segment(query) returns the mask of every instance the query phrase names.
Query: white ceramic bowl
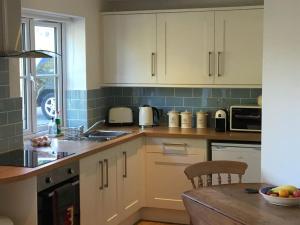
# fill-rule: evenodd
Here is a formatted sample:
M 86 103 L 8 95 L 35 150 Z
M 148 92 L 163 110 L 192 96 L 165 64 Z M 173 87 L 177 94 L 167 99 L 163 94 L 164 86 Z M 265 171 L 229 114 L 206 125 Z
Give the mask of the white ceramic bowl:
M 259 190 L 259 193 L 263 196 L 265 200 L 272 204 L 276 205 L 285 206 L 300 206 L 300 200 L 299 196 L 297 199 L 296 197 L 292 198 L 277 197 L 268 195 L 266 193 L 271 189 L 275 187 L 264 187 Z

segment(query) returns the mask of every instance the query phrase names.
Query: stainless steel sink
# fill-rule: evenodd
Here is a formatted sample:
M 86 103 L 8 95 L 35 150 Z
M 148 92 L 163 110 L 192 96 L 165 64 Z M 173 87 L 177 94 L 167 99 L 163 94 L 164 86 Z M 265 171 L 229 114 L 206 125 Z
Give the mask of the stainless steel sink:
M 131 133 L 132 132 L 124 131 L 114 131 L 100 130 L 97 130 L 89 132 L 86 136 L 89 140 L 99 141 L 101 142 L 110 140 L 126 135 Z

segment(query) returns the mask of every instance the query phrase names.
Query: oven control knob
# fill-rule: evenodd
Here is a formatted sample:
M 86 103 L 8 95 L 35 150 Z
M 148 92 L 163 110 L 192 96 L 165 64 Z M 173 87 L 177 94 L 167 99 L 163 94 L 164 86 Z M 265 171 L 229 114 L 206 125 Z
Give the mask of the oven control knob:
M 74 169 L 71 168 L 70 167 L 67 171 L 68 174 L 73 175 L 75 173 Z
M 49 184 L 53 183 L 53 179 L 50 177 L 46 177 L 45 180 L 46 183 Z

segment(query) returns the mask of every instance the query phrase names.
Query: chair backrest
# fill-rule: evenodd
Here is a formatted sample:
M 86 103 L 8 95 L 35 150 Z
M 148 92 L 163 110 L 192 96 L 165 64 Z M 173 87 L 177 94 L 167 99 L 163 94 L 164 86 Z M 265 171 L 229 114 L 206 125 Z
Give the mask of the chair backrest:
M 189 180 L 190 180 L 192 184 L 194 189 L 200 188 L 205 186 L 205 180 L 202 178 L 206 177 L 206 186 L 210 186 L 212 185 L 212 174 L 216 174 L 218 178 L 218 185 L 222 184 L 222 178 L 221 174 L 227 174 L 227 181 L 230 185 L 232 182 L 231 175 L 233 174 L 237 174 L 239 179 L 239 183 L 243 182 L 242 181 L 242 175 L 244 175 L 246 170 L 248 166 L 247 164 L 243 162 L 217 160 L 219 161 L 211 161 L 201 162 L 188 166 L 184 171 L 184 172 Z M 195 182 L 197 177 L 199 182 Z

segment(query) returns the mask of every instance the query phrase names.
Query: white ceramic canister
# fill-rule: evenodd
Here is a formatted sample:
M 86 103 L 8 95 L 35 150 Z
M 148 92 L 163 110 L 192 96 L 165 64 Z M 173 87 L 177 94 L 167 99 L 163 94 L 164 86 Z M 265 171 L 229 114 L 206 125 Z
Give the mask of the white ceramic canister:
M 208 114 L 205 112 L 200 112 L 202 111 L 196 113 L 197 123 L 197 128 L 207 128 L 207 118 Z
M 169 122 L 168 124 L 169 128 L 178 128 L 179 126 L 179 112 L 173 111 L 169 111 L 168 114 L 169 118 Z
M 181 128 L 192 128 L 192 113 L 187 111 L 183 112 L 180 113 L 181 119 Z

